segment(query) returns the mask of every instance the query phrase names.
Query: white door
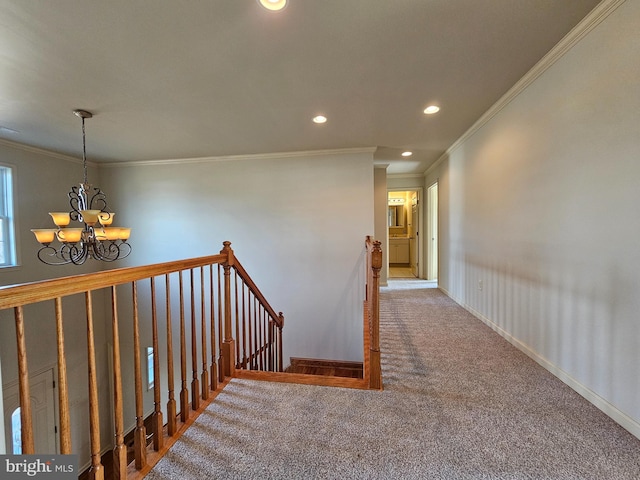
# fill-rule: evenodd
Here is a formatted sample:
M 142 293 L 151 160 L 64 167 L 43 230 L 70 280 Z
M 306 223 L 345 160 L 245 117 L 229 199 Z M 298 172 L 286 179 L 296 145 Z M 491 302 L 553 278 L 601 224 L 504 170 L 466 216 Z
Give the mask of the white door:
M 427 230 L 428 238 L 428 245 L 427 280 L 437 280 L 438 274 L 438 184 L 437 182 L 428 188 L 427 196 L 428 206 L 428 226 Z
M 419 277 L 419 221 L 418 198 L 415 203 L 412 206 L 412 231 L 410 234 L 410 258 L 411 270 L 414 277 Z
M 30 382 L 30 390 L 35 450 L 36 454 L 58 453 L 55 420 L 55 395 L 54 372 L 52 368 L 31 377 Z M 21 446 L 19 390 L 18 382 L 13 382 L 3 387 L 3 396 L 6 448 L 7 454 L 21 454 Z

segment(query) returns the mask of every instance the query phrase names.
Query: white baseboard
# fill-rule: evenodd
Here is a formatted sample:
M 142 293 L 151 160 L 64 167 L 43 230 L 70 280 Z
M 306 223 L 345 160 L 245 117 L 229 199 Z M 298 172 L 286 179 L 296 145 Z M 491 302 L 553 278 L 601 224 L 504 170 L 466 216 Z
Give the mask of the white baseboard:
M 559 367 L 541 355 L 500 327 L 492 321 L 470 307 L 460 302 L 455 298 L 444 288 L 438 287 L 441 291 L 458 304 L 477 318 L 495 331 L 509 342 L 559 379 L 637 438 L 640 439 L 640 423 L 622 411 L 605 399 L 581 383 Z

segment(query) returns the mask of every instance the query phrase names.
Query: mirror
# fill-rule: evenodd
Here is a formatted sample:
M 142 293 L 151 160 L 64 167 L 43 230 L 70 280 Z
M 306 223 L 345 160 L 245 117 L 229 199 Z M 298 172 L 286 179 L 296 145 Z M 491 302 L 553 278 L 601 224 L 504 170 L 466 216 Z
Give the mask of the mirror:
M 388 222 L 388 227 L 403 227 L 405 222 L 405 214 L 404 205 L 389 205 Z

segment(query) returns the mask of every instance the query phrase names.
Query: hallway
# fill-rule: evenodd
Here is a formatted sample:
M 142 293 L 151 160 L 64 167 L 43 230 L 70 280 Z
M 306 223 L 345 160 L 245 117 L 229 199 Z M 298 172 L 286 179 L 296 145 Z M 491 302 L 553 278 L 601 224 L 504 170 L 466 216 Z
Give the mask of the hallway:
M 448 479 L 635 479 L 640 468 L 640 441 L 626 431 L 435 288 L 420 280 L 392 280 L 381 292 L 381 332 L 384 391 L 368 391 L 234 379 L 146 478 L 150 479 L 249 478 L 295 479 L 301 478 Z

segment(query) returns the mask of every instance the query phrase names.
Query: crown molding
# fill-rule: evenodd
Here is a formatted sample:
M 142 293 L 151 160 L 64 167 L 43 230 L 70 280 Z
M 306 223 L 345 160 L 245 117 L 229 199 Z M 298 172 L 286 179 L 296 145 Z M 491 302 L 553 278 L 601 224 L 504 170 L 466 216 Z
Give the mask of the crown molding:
M 218 156 L 176 159 L 150 160 L 123 162 L 100 163 L 100 168 L 154 166 L 162 165 L 212 163 L 245 160 L 261 160 L 309 157 L 346 154 L 372 154 L 376 151 L 376 147 L 365 147 L 363 148 L 352 148 L 321 150 L 286 152 L 237 155 Z
M 524 91 L 538 78 L 552 66 L 622 4 L 627 0 L 603 0 L 577 25 L 568 33 L 538 62 L 495 103 L 459 138 L 424 172 L 423 176 L 427 176 L 457 149 Z
M 176 159 L 152 160 L 113 162 L 103 162 L 87 161 L 87 165 L 100 168 L 136 166 L 180 164 L 193 163 L 204 163 L 256 159 L 276 159 L 346 154 L 372 154 L 376 152 L 377 147 L 360 147 L 356 148 L 334 149 L 288 152 L 219 156 Z M 78 164 L 82 164 L 82 159 L 78 158 L 4 139 L 0 139 L 0 145 L 15 149 L 46 156 Z
M 389 179 L 408 179 L 419 178 L 423 178 L 424 174 L 416 173 L 418 174 L 388 174 L 387 177 Z
M 82 160 L 78 158 L 39 148 L 30 146 L 20 143 L 9 140 L 4 139 L 0 139 L 0 145 L 15 149 L 46 156 L 53 158 L 78 164 L 82 164 Z M 87 164 L 91 166 L 95 166 L 98 165 L 94 162 L 87 161 Z

